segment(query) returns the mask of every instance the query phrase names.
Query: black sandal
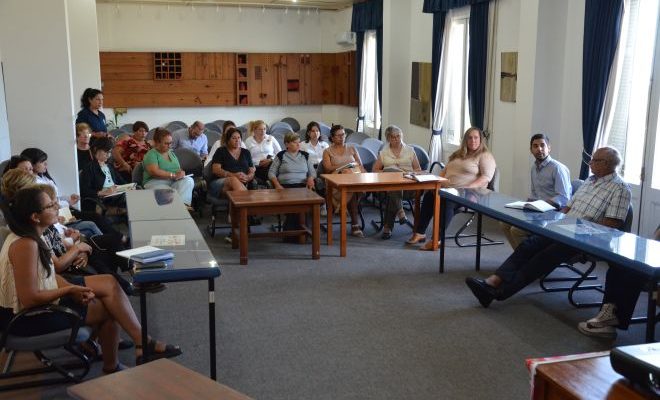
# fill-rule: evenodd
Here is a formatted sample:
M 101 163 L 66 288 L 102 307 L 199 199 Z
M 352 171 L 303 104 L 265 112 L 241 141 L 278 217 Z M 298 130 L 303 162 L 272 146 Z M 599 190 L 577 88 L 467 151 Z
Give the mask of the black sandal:
M 78 350 L 88 358 L 90 362 L 94 362 L 102 360 L 102 352 L 99 343 L 92 339 L 90 339 L 78 345 Z
M 147 344 L 147 348 L 149 352 L 149 356 L 148 360 L 144 360 L 144 355 L 136 356 L 136 365 L 140 365 L 146 362 L 155 360 L 163 358 L 172 358 L 182 354 L 181 349 L 177 346 L 166 344 L 164 350 L 158 353 L 156 350 L 157 341 L 153 339 L 149 339 Z M 143 349 L 143 345 L 135 344 L 135 349 Z

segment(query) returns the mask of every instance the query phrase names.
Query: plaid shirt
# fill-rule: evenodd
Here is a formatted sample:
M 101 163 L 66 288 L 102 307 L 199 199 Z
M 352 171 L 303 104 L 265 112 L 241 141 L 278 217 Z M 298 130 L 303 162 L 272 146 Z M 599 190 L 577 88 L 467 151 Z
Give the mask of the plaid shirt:
M 627 184 L 615 172 L 606 176 L 599 178 L 593 175 L 587 179 L 567 204 L 570 209 L 567 214 L 573 216 L 585 219 L 593 222 L 600 223 L 603 218 L 613 218 L 621 221 L 625 221 L 629 206 L 631 203 L 631 191 Z

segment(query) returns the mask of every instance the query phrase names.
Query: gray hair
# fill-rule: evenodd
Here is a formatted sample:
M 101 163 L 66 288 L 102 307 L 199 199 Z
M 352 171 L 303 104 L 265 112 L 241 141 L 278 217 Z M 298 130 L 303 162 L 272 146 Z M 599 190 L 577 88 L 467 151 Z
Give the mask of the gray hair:
M 386 140 L 388 140 L 389 142 L 390 136 L 397 134 L 403 136 L 403 134 L 402 129 L 395 125 L 390 125 L 386 128 L 385 133 Z
M 620 153 L 615 147 L 606 146 L 599 149 L 604 152 L 607 156 L 607 163 L 612 169 L 616 171 L 620 165 L 622 160 Z

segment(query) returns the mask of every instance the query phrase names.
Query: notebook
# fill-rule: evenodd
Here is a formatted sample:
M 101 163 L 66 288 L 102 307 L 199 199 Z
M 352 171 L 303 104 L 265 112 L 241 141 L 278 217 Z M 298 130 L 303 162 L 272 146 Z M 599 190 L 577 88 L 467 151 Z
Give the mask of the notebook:
M 116 253 L 117 255 L 142 264 L 148 264 L 163 260 L 169 260 L 174 258 L 174 254 L 170 251 L 161 249 L 153 246 L 142 246 L 140 247 L 121 251 Z
M 505 207 L 517 209 L 532 210 L 530 211 L 544 212 L 552 210 L 556 210 L 556 208 L 543 200 L 538 200 L 530 202 L 518 201 L 506 204 Z

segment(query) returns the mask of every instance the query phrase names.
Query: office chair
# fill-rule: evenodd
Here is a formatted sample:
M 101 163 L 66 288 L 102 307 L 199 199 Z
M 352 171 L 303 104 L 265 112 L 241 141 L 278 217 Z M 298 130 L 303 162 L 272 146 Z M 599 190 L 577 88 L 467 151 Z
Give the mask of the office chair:
M 215 142 L 221 139 L 221 135 L 220 130 L 207 128 L 204 132 L 207 138 L 207 151 L 209 151 Z M 212 157 L 213 155 L 208 153 L 208 157 Z
M 198 212 L 200 217 L 202 216 L 202 208 L 201 206 L 206 195 L 206 183 L 203 178 L 203 162 L 198 153 L 193 149 L 178 147 L 174 152 L 180 164 L 181 168 L 188 174 L 193 174 L 193 179 L 195 184 L 193 190 L 192 207 Z
M 317 167 L 317 178 L 315 186 L 317 194 L 318 194 L 325 199 L 326 197 L 326 192 L 325 179 L 320 176 L 325 173 L 322 162 L 320 162 Z M 362 206 L 358 202 L 358 215 L 360 219 L 361 223 L 360 230 L 364 231 L 365 226 L 365 222 L 364 217 L 362 211 Z M 328 230 L 327 223 L 321 223 L 320 225 L 321 229 L 325 232 Z M 333 225 L 340 224 L 340 221 L 333 221 Z M 351 222 L 349 217 L 346 223 L 350 224 Z
M 212 238 L 213 236 L 214 238 L 216 229 L 231 229 L 231 224 L 217 225 L 216 221 L 218 212 L 222 211 L 228 214 L 229 210 L 229 202 L 227 198 L 222 196 L 218 197 L 207 191 L 206 202 L 211 205 L 211 215 L 209 224 L 207 226 L 207 230 Z M 208 163 L 203 169 L 203 176 L 208 188 L 210 184 L 216 177 L 212 173 L 212 163 Z
M 286 117 L 282 119 L 281 122 L 288 124 L 292 129 L 295 132 L 299 131 L 301 128 L 300 124 L 295 118 L 291 117 Z

